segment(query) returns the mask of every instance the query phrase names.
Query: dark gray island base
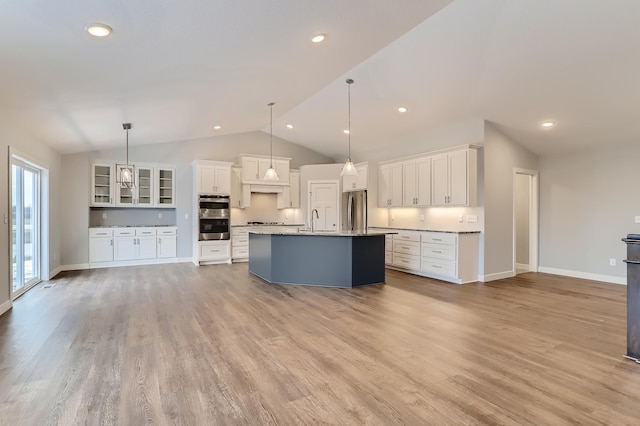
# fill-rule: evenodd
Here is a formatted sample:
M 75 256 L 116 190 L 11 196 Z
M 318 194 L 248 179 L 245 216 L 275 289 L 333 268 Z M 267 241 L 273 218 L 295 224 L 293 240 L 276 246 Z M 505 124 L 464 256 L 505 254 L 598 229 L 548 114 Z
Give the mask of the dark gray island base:
M 275 233 L 249 233 L 249 272 L 271 283 L 308 285 L 349 288 L 373 284 L 383 284 L 385 280 L 385 236 L 381 233 L 358 233 L 330 234 L 308 233 L 281 234 Z

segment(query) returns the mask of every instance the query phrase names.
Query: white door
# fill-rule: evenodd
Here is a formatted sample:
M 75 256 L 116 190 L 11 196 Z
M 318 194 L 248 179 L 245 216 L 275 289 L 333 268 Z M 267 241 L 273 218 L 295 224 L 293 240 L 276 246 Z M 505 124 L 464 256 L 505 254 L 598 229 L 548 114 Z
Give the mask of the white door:
M 89 250 L 89 259 L 90 263 L 103 262 L 112 262 L 114 258 L 113 238 L 90 238 L 89 241 L 90 245 Z
M 421 206 L 426 206 L 431 205 L 431 157 L 427 157 L 416 160 L 416 182 L 417 188 L 416 190 L 417 204 Z
M 404 206 L 412 206 L 417 204 L 417 200 L 416 197 L 417 193 L 416 182 L 416 164 L 415 160 L 411 160 L 402 163 L 403 179 L 403 202 L 402 202 Z
M 310 193 L 309 220 L 313 220 L 313 230 L 318 231 L 336 232 L 338 228 L 338 181 L 331 182 L 309 182 Z
M 151 259 L 156 258 L 156 236 L 144 236 L 142 237 L 137 237 L 137 259 Z
M 449 192 L 449 205 L 459 205 L 463 206 L 468 204 L 467 196 L 468 180 L 467 151 L 461 151 L 449 154 Z
M 390 186 L 390 169 L 389 165 L 380 166 L 379 173 L 379 194 L 378 207 L 388 207 L 390 202 L 389 196 Z
M 177 236 L 158 236 L 157 239 L 158 246 L 157 257 L 160 258 L 169 258 L 176 257 L 176 248 Z
M 215 167 L 215 181 L 214 192 L 220 194 L 229 195 L 231 191 L 231 167 Z
M 447 154 L 444 154 L 432 157 L 431 167 L 432 171 L 432 204 L 436 206 L 442 206 L 447 204 L 449 192 L 448 185 L 448 158 Z
M 395 207 L 402 206 L 403 199 L 403 174 L 402 163 L 395 163 L 390 165 L 390 205 Z
M 153 185 L 154 184 L 153 167 L 139 167 L 136 169 L 137 179 L 136 201 L 135 202 L 136 206 L 153 206 L 154 202 Z
M 118 261 L 127 260 L 132 260 L 136 258 L 136 250 L 135 237 L 119 237 L 114 239 L 114 260 Z

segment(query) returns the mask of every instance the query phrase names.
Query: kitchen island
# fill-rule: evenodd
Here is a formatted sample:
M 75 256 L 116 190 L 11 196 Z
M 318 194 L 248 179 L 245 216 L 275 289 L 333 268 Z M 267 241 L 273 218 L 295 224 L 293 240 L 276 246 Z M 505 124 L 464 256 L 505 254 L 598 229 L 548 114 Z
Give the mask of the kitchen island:
M 383 284 L 385 280 L 385 232 L 346 232 L 342 233 L 310 232 L 289 233 L 275 232 L 253 232 L 249 232 L 249 272 L 271 283 L 308 285 L 349 288 L 373 284 Z

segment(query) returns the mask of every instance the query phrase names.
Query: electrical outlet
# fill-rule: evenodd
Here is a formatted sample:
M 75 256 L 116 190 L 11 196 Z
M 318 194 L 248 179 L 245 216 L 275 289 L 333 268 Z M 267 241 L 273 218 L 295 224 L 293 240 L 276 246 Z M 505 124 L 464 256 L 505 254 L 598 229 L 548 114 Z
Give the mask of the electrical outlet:
M 189 218 L 189 214 L 187 213 L 186 212 L 184 216 L 185 220 L 188 220 Z
M 102 213 L 102 219 L 107 219 L 107 213 Z
M 463 215 L 459 215 L 458 218 L 458 222 L 461 223 L 463 222 L 464 218 L 464 216 Z
M 635 223 L 640 223 L 640 216 L 635 216 Z
M 477 223 L 478 219 L 478 216 L 476 215 L 467 215 L 467 223 Z
M 614 258 L 610 258 L 609 263 L 610 266 L 616 266 L 616 259 Z
M 425 217 L 424 214 L 421 214 L 420 217 L 420 221 L 425 221 Z
M 161 219 L 163 218 L 161 217 L 163 217 L 161 212 L 159 213 L 158 214 L 158 218 Z
M 394 221 L 395 220 L 395 216 L 393 215 L 391 215 L 391 220 Z

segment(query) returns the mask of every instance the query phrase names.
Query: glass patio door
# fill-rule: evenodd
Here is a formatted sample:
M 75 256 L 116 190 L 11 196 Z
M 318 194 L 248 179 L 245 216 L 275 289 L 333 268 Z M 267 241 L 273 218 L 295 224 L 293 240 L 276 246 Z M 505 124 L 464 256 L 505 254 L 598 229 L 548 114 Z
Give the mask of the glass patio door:
M 12 212 L 11 231 L 12 251 L 11 255 L 12 299 L 16 298 L 41 280 L 40 273 L 40 247 L 41 243 L 40 210 L 40 170 L 25 163 L 14 157 L 11 166 L 11 204 Z

